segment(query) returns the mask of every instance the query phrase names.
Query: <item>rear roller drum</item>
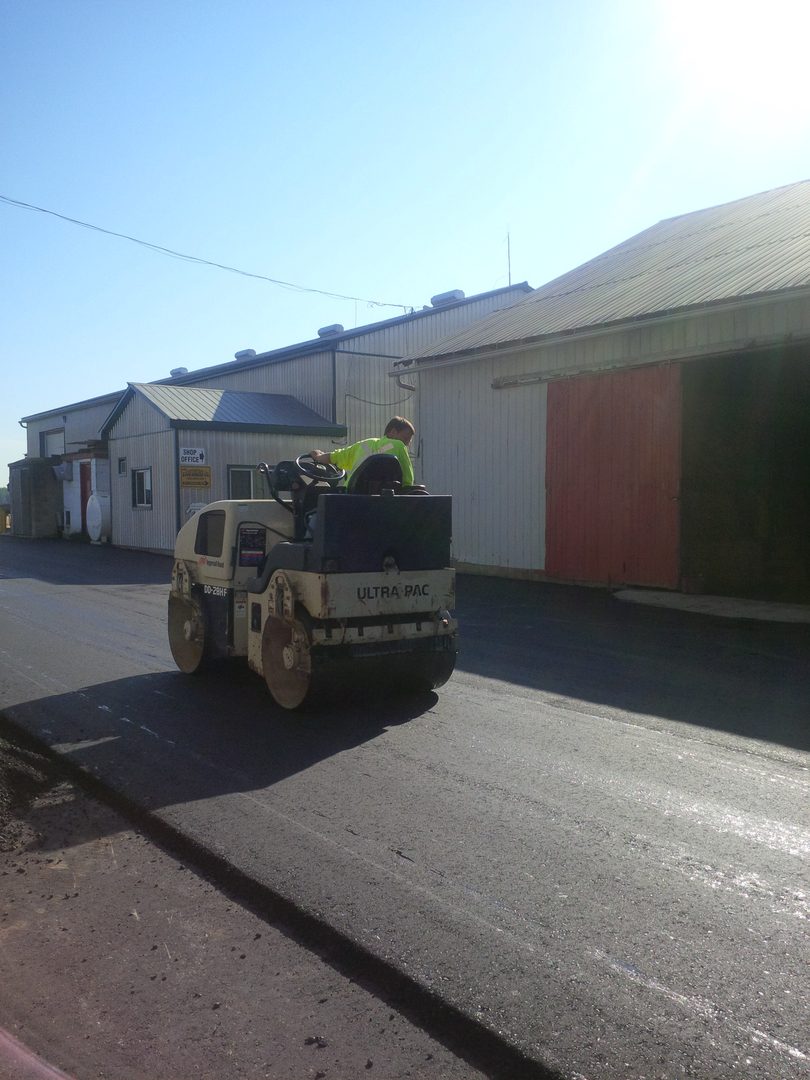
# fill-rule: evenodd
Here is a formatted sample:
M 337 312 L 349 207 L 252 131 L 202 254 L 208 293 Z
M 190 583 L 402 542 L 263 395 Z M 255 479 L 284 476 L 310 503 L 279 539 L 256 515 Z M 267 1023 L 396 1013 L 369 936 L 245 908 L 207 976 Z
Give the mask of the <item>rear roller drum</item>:
M 206 646 L 206 629 L 203 611 L 194 601 L 182 596 L 169 595 L 168 633 L 171 652 L 177 666 L 185 674 L 194 674 L 202 672 L 207 665 L 208 658 Z

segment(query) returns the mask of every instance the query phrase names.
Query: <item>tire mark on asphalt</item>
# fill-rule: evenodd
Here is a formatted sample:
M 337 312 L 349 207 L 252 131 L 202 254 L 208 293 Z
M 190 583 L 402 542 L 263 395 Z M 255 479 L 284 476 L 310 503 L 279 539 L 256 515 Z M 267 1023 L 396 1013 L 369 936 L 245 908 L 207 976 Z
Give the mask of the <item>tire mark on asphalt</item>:
M 807 1054 L 798 1048 L 779 1040 L 751 1024 L 741 1023 L 731 1017 L 729 1013 L 714 1002 L 696 995 L 683 994 L 667 986 L 656 979 L 646 975 L 630 964 L 611 957 L 600 950 L 589 950 L 596 959 L 602 962 L 611 970 L 623 976 L 632 982 L 658 994 L 686 1010 L 704 1019 L 715 1022 L 719 1021 L 749 1038 L 757 1044 L 764 1044 L 770 1049 L 801 1063 L 810 1060 Z

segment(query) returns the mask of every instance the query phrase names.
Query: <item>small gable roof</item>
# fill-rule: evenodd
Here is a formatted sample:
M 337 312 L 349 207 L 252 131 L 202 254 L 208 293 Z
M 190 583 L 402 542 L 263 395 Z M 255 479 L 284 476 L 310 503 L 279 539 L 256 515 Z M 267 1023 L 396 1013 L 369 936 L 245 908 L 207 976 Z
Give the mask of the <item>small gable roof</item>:
M 530 293 L 526 298 L 408 356 L 408 361 L 472 354 L 503 346 L 528 344 L 543 338 L 765 295 L 810 288 L 810 181 L 803 181 L 722 205 L 665 220 Z
M 130 383 L 127 390 L 105 423 L 101 434 L 106 435 L 136 395 L 141 396 L 166 417 L 171 427 L 185 427 L 295 434 L 345 436 L 347 427 L 331 422 L 290 395 L 269 394 L 221 389 L 159 384 L 144 384 Z

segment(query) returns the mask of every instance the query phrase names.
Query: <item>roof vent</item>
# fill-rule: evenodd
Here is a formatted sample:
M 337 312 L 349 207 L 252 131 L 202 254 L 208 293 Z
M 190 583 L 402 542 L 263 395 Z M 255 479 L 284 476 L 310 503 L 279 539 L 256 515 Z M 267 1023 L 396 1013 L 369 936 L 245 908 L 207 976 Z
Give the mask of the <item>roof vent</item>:
M 243 361 L 251 359 L 257 355 L 255 349 L 249 348 L 235 352 L 234 357 L 236 361 Z
M 318 331 L 318 336 L 322 338 L 336 336 L 344 332 L 344 326 L 336 323 L 322 327 Z
M 170 376 L 174 378 L 188 373 L 188 367 L 177 367 L 170 370 Z
M 431 303 L 434 307 L 438 307 L 447 305 L 464 299 L 466 294 L 461 290 L 453 290 L 435 295 L 431 298 Z

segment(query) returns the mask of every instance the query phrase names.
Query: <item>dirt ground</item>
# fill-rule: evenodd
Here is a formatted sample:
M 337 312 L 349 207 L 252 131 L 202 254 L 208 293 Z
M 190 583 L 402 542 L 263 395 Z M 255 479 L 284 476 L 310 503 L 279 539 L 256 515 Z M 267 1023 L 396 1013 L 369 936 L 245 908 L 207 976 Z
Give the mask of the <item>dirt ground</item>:
M 360 1077 L 468 1080 L 483 1076 L 377 998 L 286 935 L 230 901 L 188 867 L 162 851 L 105 806 L 88 797 L 36 751 L 0 735 L 0 1076 L 5 1080 L 176 1080 L 245 1078 L 355 1080 Z

